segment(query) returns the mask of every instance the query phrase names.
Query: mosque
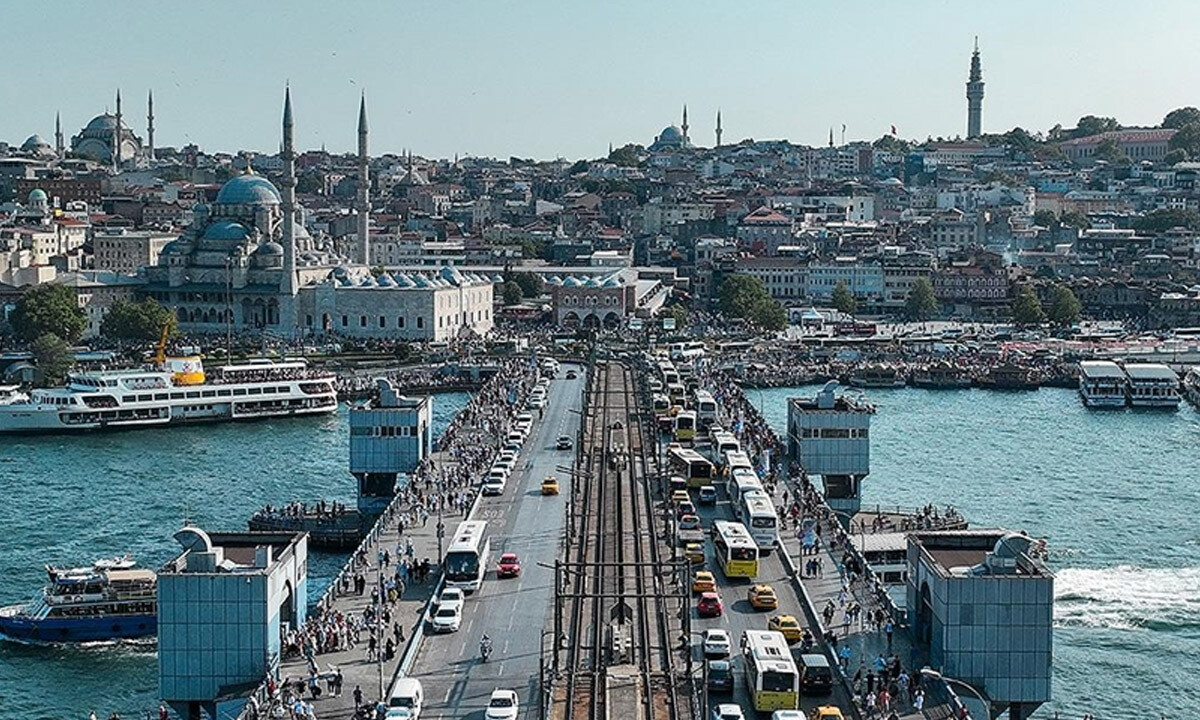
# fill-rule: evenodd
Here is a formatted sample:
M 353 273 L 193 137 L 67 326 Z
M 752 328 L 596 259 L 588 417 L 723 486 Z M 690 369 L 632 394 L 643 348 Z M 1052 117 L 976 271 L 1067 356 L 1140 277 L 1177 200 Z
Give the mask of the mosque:
M 283 122 L 283 157 L 285 169 L 282 190 L 250 169 L 224 183 L 211 206 L 200 203 L 193 208 L 194 221 L 188 231 L 163 249 L 157 266 L 147 268 L 143 293 L 175 311 L 182 332 L 217 333 L 254 329 L 288 337 L 329 332 L 347 336 L 442 341 L 467 333 L 486 334 L 492 327 L 493 280 L 446 268 L 427 274 L 374 274 L 369 267 L 369 217 L 368 134 L 365 100 L 360 105 L 358 136 L 358 227 L 354 258 L 339 257 L 329 239 L 312 237 L 304 227 L 302 207 L 297 207 L 293 116 L 289 89 L 285 99 Z
M 153 157 L 153 95 L 148 95 L 147 140 L 145 145 L 124 120 L 121 96 L 119 89 L 116 95 L 116 114 L 106 112 L 93 118 L 77 135 L 71 138 L 71 152 L 74 156 L 118 168 L 126 163 Z M 56 119 L 56 134 L 59 145 L 58 151 L 61 155 L 61 124 Z
M 683 105 L 682 126 L 670 125 L 663 129 L 647 149 L 652 152 L 658 152 L 688 149 L 693 147 L 688 131 L 689 130 L 687 106 Z

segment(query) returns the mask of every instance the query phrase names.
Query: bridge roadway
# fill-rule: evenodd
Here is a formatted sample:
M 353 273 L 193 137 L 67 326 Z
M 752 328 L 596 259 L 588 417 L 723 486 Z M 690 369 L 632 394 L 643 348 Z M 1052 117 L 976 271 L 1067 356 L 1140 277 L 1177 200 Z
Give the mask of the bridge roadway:
M 535 410 L 535 425 L 519 456 L 517 469 L 501 496 L 483 498 L 473 518 L 489 521 L 493 569 L 501 553 L 516 552 L 523 563 L 520 577 L 500 580 L 490 570 L 480 590 L 466 600 L 462 626 L 457 633 L 438 635 L 426 634 L 408 675 L 420 679 L 426 697 L 421 719 L 482 719 L 491 691 L 500 688 L 516 690 L 520 700 L 520 719 L 537 719 L 540 696 L 539 676 L 543 628 L 552 628 L 554 561 L 559 556 L 572 480 L 556 467 L 572 465 L 575 451 L 557 451 L 554 444 L 561 434 L 577 439 L 585 376 L 580 367 L 563 363 L 558 378 L 550 383 L 544 417 L 538 421 Z M 540 483 L 547 474 L 560 479 L 561 495 L 541 496 Z M 493 654 L 487 663 L 481 661 L 478 642 L 485 632 L 493 639 Z M 580 372 L 577 379 L 565 379 L 568 369 Z M 448 538 L 455 526 L 447 523 Z

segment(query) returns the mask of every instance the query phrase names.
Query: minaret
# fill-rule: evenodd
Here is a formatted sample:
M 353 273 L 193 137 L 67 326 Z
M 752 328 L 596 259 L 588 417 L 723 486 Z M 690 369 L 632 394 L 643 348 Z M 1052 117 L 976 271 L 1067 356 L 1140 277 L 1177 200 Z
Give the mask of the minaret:
M 971 60 L 969 78 L 966 87 L 966 95 L 968 104 L 967 139 L 974 138 L 981 135 L 982 105 L 984 94 L 984 83 L 982 79 L 980 56 L 977 35 Z
M 114 144 L 112 152 L 114 160 L 114 169 L 118 168 L 123 161 L 121 144 L 122 134 L 121 130 L 122 122 L 122 115 L 120 90 L 118 89 L 116 95 L 116 119 L 114 131 Z
M 295 298 L 297 291 L 296 247 L 295 234 L 295 191 L 296 185 L 293 117 L 289 86 L 285 91 L 285 100 L 282 125 L 283 133 L 283 152 L 284 172 L 281 197 L 283 217 L 282 221 L 283 275 L 280 286 L 282 298 L 280 325 L 290 333 L 296 328 L 295 307 Z
M 153 99 L 152 91 L 148 91 L 148 98 L 147 133 L 148 157 L 151 163 L 155 161 L 154 126 Z
M 687 106 L 684 103 L 681 128 L 683 135 L 684 145 L 686 146 L 690 144 L 689 130 Z
M 369 196 L 368 151 L 368 126 L 364 92 L 361 98 L 358 125 L 358 180 L 357 197 L 358 225 L 357 229 L 358 261 L 365 265 L 370 264 L 369 224 L 370 203 Z
M 56 112 L 55 137 L 55 148 L 58 159 L 63 159 L 65 149 L 64 144 L 64 140 L 61 125 L 61 114 Z
M 832 148 L 834 147 L 834 138 L 833 129 L 831 125 L 829 132 L 829 147 Z
M 716 118 L 716 127 L 715 131 L 716 141 L 716 147 L 719 148 L 722 146 L 722 124 L 721 111 L 718 110 Z

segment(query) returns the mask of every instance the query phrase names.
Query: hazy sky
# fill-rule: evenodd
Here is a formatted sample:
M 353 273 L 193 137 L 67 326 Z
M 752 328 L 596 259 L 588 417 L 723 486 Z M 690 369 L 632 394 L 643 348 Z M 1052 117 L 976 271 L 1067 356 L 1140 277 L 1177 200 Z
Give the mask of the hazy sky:
M 146 91 L 154 89 L 157 145 L 197 143 L 208 150 L 276 150 L 284 82 L 292 83 L 299 148 L 354 149 L 358 92 L 367 91 L 373 154 L 410 148 L 424 156 L 478 155 L 589 158 L 605 154 L 609 143 L 648 142 L 688 104 L 693 142 L 712 145 L 715 112 L 722 108 L 726 144 L 747 137 L 823 145 L 831 128 L 847 124 L 846 139 L 877 138 L 895 124 L 903 137 L 952 136 L 965 132 L 965 88 L 973 35 L 980 38 L 985 83 L 984 131 L 1073 125 L 1082 114 L 1114 115 L 1124 124 L 1155 124 L 1173 107 L 1200 104 L 1199 2 L 1189 0 L 1134 3 L 1093 0 L 974 2 L 761 2 L 644 0 L 473 2 L 238 1 L 9 3 L 4 7 L 5 49 L 0 79 L 0 138 L 16 144 L 35 131 L 53 143 L 54 113 L 60 109 L 67 141 L 122 88 L 125 114 L 138 134 L 144 134 Z

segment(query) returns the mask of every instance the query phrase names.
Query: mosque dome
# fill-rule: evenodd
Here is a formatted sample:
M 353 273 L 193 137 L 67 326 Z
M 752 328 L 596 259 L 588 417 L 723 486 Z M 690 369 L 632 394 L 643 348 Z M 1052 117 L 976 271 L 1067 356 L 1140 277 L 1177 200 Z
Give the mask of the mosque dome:
M 239 223 L 225 220 L 212 223 L 206 230 L 203 237 L 209 240 L 244 240 L 248 235 L 248 231 L 246 227 Z
M 28 203 L 33 204 L 39 202 L 46 202 L 48 199 L 47 194 L 39 188 L 35 188 L 28 194 Z
M 445 266 L 441 269 L 440 274 L 442 279 L 453 285 L 461 285 L 464 283 L 464 279 L 461 273 L 455 268 L 451 266 Z
M 663 129 L 658 138 L 658 142 L 666 144 L 673 143 L 678 143 L 682 144 L 683 140 L 683 135 L 681 130 L 675 125 L 670 125 Z
M 603 282 L 602 286 L 606 288 L 619 288 L 622 284 L 620 280 L 617 275 L 611 276 Z
M 399 273 L 394 276 L 395 282 L 398 287 L 405 288 L 410 288 L 414 286 L 413 280 L 407 274 Z
M 166 244 L 161 251 L 162 254 L 171 255 L 179 255 L 186 254 L 188 249 L 186 244 L 182 241 L 177 239 Z
M 277 205 L 281 203 L 281 198 L 278 190 L 271 182 L 264 177 L 248 172 L 231 179 L 224 184 L 217 195 L 216 203 L 226 205 Z
M 283 247 L 280 243 L 273 241 L 269 241 L 259 246 L 259 248 L 255 253 L 259 255 L 272 256 L 283 256 Z
M 24 141 L 21 147 L 21 152 L 43 154 L 48 152 L 53 154 L 53 147 L 38 134 L 34 134 Z
M 94 117 L 84 129 L 84 134 L 95 133 L 106 133 L 111 134 L 116 126 L 116 116 L 107 113 Z
M 501 274 L 496 274 L 491 278 L 491 282 L 499 284 L 504 282 L 504 278 Z
M 573 276 L 569 276 L 563 281 L 562 285 L 565 287 L 579 287 L 582 283 L 578 279 Z
M 384 272 L 378 279 L 378 284 L 382 287 L 395 287 L 396 283 L 394 279 L 388 274 Z

